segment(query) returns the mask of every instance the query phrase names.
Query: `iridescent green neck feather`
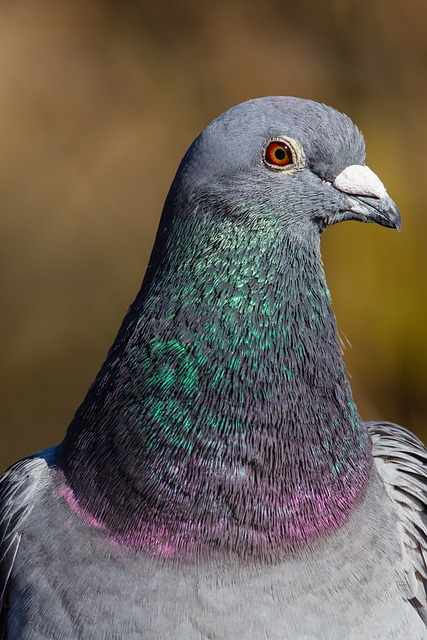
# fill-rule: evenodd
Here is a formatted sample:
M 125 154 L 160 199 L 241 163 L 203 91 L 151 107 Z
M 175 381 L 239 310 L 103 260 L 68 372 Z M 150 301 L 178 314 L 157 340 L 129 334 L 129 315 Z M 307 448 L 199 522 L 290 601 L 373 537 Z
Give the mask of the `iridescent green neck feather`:
M 345 523 L 365 485 L 370 465 L 368 436 L 353 401 L 339 347 L 336 326 L 320 258 L 318 231 L 306 240 L 294 238 L 276 216 L 259 216 L 256 208 L 238 212 L 199 202 L 191 216 L 169 216 L 166 210 L 144 284 L 125 321 L 105 363 L 69 429 L 59 454 L 76 504 L 121 543 L 144 548 L 150 553 L 174 556 L 223 547 L 238 553 L 282 553 L 302 545 L 309 539 Z M 221 209 L 221 220 L 214 214 Z

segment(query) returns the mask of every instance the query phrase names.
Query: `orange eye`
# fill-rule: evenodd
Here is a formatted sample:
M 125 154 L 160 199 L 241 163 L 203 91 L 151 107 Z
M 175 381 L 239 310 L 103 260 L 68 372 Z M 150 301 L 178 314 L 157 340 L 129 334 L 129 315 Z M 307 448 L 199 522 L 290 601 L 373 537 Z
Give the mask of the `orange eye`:
M 294 161 L 291 149 L 285 142 L 279 141 L 271 141 L 268 145 L 265 151 L 265 159 L 268 164 L 278 167 L 284 167 L 293 164 Z

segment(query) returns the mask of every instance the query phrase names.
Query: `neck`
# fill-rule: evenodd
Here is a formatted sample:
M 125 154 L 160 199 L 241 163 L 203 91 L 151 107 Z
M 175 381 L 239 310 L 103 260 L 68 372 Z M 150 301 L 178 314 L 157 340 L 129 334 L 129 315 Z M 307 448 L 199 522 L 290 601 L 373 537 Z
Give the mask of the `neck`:
M 366 482 L 370 464 L 368 436 L 353 401 L 339 347 L 336 325 L 320 259 L 318 237 L 309 246 L 277 236 L 278 229 L 256 220 L 256 229 L 221 223 L 221 234 L 206 236 L 186 228 L 186 239 L 199 238 L 198 247 L 181 240 L 179 256 L 170 251 L 151 268 L 105 363 L 69 429 L 60 450 L 60 459 L 73 494 L 68 494 L 70 504 L 84 514 L 91 523 L 104 528 L 121 543 L 144 548 L 155 554 L 174 555 L 215 546 L 226 546 L 240 552 L 272 549 L 293 550 L 317 535 L 342 525 L 348 518 Z

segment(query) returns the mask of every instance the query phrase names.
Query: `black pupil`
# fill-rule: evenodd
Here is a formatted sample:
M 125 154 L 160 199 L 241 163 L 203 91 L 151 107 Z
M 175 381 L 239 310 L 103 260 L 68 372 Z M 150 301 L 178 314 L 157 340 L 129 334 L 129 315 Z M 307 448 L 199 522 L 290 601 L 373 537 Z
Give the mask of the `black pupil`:
M 276 159 L 280 160 L 284 160 L 286 157 L 286 153 L 284 149 L 282 148 L 277 148 L 275 152 L 275 155 Z

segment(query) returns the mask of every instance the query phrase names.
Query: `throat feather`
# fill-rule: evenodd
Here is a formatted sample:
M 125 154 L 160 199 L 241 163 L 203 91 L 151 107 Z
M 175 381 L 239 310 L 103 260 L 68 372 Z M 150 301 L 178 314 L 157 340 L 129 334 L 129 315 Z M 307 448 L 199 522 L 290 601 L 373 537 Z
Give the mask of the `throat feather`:
M 371 462 L 369 436 L 354 404 L 340 352 L 335 321 L 317 247 L 310 249 L 284 242 L 275 253 L 248 238 L 244 244 L 227 237 L 217 250 L 201 251 L 197 259 L 164 264 L 151 274 L 93 387 L 70 428 L 62 449 L 65 471 L 73 491 L 73 502 L 96 517 L 119 543 L 145 548 L 153 554 L 174 555 L 226 546 L 239 552 L 295 549 L 314 536 L 342 525 L 348 518 L 367 480 Z M 97 486 L 88 486 L 81 471 L 89 462 L 96 467 Z

